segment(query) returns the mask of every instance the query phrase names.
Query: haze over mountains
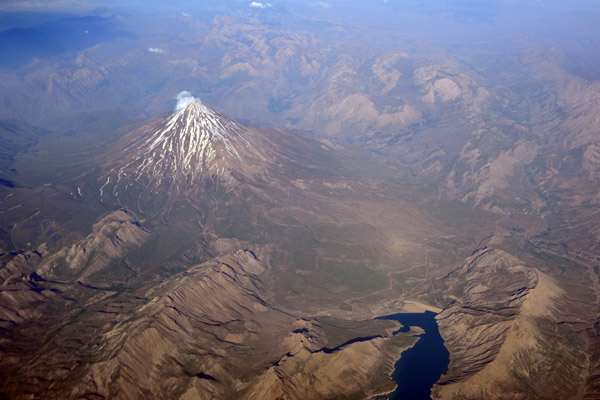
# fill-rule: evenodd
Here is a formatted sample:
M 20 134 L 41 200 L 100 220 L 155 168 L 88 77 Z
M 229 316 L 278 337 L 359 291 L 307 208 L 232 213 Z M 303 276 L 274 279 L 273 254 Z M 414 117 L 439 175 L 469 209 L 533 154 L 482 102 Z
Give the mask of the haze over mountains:
M 594 56 L 597 6 L 582 1 L 566 11 L 552 1 L 518 7 L 506 1 L 479 5 L 456 2 L 429 5 L 384 3 L 343 8 L 338 4 L 241 3 L 231 1 L 199 5 L 150 3 L 143 12 L 135 6 L 95 9 L 86 2 L 75 13 L 53 4 L 32 12 L 1 12 L 0 44 L 8 50 L 0 60 L 0 393 L 8 398 L 367 398 L 391 392 L 393 363 L 417 340 L 416 331 L 395 333 L 398 324 L 373 318 L 403 311 L 433 309 L 450 355 L 449 368 L 432 389 L 433 399 L 518 398 L 598 398 L 599 247 L 600 83 Z M 581 26 L 559 40 L 539 27 L 564 15 L 560 27 Z M 517 9 L 513 23 L 503 25 L 510 11 Z M 541 22 L 521 23 L 536 12 Z M 23 11 L 14 1 L 3 9 Z

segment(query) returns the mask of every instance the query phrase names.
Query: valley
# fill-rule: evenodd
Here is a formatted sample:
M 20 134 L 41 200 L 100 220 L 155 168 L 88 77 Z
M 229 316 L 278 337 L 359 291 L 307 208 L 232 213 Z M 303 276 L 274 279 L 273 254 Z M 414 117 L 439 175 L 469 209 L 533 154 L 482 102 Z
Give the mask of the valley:
M 59 399 L 143 398 L 344 399 L 381 398 L 395 390 L 395 363 L 418 344 L 420 329 L 379 317 L 432 311 L 449 358 L 448 367 L 430 388 L 433 399 L 593 399 L 598 395 L 599 273 L 598 237 L 599 83 L 565 69 L 562 50 L 527 36 L 488 34 L 466 46 L 450 44 L 457 32 L 438 42 L 415 26 L 391 27 L 381 15 L 381 27 L 339 18 L 303 14 L 302 6 L 269 5 L 226 13 L 228 3 L 198 6 L 201 11 L 156 13 L 116 9 L 91 19 L 46 21 L 41 33 L 51 25 L 108 29 L 104 39 L 70 43 L 76 47 L 0 68 L 0 296 L 0 397 Z M 416 6 L 405 14 L 445 24 L 447 16 L 420 14 Z

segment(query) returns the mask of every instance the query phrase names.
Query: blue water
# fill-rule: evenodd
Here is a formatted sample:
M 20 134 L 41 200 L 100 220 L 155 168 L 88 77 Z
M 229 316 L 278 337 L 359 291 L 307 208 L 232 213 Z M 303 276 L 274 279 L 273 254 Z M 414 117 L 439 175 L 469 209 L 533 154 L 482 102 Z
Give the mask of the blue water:
M 401 354 L 401 358 L 396 363 L 392 377 L 398 386 L 395 391 L 385 396 L 390 399 L 429 400 L 431 396 L 431 389 L 433 385 L 447 369 L 449 361 L 449 354 L 444 345 L 444 341 L 439 332 L 438 326 L 435 320 L 435 313 L 428 311 L 424 313 L 401 313 L 377 318 L 398 321 L 404 326 L 393 334 L 409 331 L 411 326 L 421 327 L 425 332 L 419 338 L 415 345 Z

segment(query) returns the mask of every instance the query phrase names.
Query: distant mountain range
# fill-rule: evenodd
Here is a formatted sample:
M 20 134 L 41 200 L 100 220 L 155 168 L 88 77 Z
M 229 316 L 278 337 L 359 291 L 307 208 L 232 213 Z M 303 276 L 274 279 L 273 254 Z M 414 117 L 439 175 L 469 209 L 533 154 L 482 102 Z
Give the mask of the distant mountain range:
M 572 75 L 560 67 L 558 50 L 523 37 L 484 42 L 476 38 L 466 46 L 437 50 L 414 36 L 339 23 L 248 6 L 251 10 L 207 21 L 188 15 L 128 15 L 70 19 L 0 33 L 7 68 L 0 68 L 0 291 L 0 398 L 287 398 L 292 399 L 369 398 L 394 389 L 390 375 L 401 352 L 417 340 L 418 331 L 400 332 L 394 322 L 374 319 L 395 312 L 434 309 L 451 364 L 432 389 L 433 399 L 596 398 L 600 392 L 598 301 L 600 294 L 599 252 L 599 83 Z M 170 113 L 182 88 L 202 97 Z

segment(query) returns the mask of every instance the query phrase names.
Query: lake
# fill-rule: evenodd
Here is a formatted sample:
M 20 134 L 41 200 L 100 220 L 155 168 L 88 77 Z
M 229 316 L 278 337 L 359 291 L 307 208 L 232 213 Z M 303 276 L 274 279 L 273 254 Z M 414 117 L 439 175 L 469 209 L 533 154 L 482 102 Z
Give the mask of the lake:
M 399 321 L 404 327 L 393 333 L 408 332 L 411 326 L 421 327 L 426 333 L 419 335 L 419 339 L 414 346 L 406 350 L 401 354 L 401 358 L 396 362 L 392 377 L 398 386 L 395 391 L 382 397 L 393 399 L 430 400 L 432 386 L 447 369 L 449 361 L 449 353 L 444 345 L 444 341 L 439 332 L 438 326 L 435 319 L 436 313 L 429 311 L 423 313 L 400 313 L 376 318 Z

